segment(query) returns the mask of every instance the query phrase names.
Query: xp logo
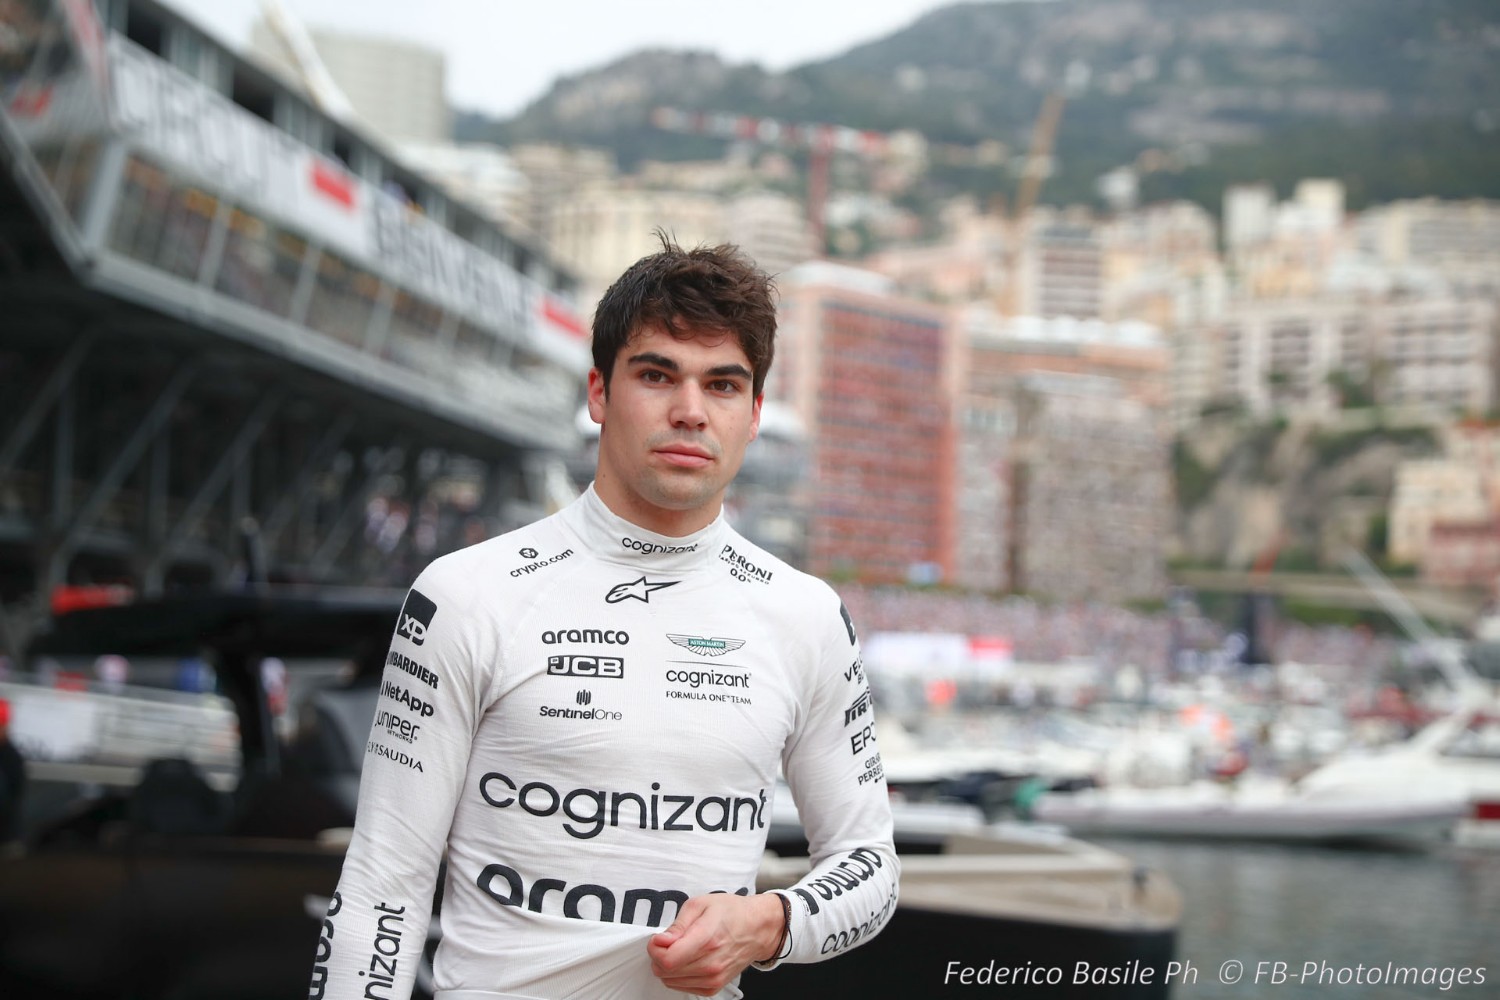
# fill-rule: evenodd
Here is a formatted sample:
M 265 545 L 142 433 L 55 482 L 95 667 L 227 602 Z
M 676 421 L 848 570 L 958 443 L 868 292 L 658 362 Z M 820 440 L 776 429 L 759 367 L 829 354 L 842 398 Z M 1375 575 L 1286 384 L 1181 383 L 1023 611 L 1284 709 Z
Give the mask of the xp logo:
M 406 599 L 398 619 L 397 634 L 408 639 L 417 645 L 422 645 L 437 608 L 434 602 L 413 588 Z
M 643 576 L 634 581 L 616 585 L 609 591 L 605 598 L 607 603 L 619 603 L 627 599 L 635 599 L 645 603 L 649 603 L 651 593 L 664 588 L 676 585 L 679 581 L 652 582 Z
M 740 648 L 746 643 L 742 640 L 715 637 L 709 638 L 685 635 L 668 634 L 668 638 L 675 644 L 701 655 L 717 657 Z
M 624 658 L 617 657 L 569 654 L 549 656 L 547 671 L 549 675 L 586 677 L 604 679 L 617 679 L 623 677 Z
M 538 555 L 538 549 L 527 547 L 520 550 L 519 554 L 522 558 L 529 559 L 535 559 Z
M 592 695 L 588 690 L 584 689 L 577 692 L 575 699 L 576 703 L 581 706 L 588 706 L 592 701 Z

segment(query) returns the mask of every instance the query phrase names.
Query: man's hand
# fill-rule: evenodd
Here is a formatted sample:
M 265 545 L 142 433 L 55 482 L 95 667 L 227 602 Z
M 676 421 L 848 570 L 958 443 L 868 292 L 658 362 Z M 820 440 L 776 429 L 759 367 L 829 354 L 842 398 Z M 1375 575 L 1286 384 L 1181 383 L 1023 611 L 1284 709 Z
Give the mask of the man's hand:
M 681 906 L 675 921 L 648 941 L 647 948 L 654 974 L 670 989 L 702 996 L 713 996 L 753 962 L 772 959 L 782 941 L 784 914 L 781 898 L 772 892 L 744 897 L 723 892 L 693 897 Z

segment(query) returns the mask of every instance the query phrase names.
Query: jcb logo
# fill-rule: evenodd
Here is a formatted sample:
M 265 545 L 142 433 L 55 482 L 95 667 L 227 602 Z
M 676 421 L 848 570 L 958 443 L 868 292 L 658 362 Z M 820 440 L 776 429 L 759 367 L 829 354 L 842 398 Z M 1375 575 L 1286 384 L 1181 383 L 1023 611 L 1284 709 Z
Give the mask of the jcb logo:
M 553 675 L 584 676 L 605 679 L 617 679 L 623 677 L 624 658 L 603 656 L 581 655 L 553 655 L 548 657 L 548 674 Z
M 435 603 L 419 592 L 413 589 L 409 593 L 398 619 L 397 635 L 408 639 L 416 645 L 422 645 L 437 609 Z

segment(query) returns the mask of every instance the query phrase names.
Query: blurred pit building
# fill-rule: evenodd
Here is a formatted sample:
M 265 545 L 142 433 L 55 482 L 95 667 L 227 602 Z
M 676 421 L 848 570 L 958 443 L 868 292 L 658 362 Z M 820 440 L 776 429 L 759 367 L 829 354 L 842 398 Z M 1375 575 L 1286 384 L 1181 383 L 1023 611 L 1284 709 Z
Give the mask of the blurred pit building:
M 266 579 L 333 584 L 404 584 L 433 555 L 534 519 L 568 498 L 560 458 L 580 444 L 572 420 L 588 365 L 586 334 L 574 304 L 576 280 L 537 244 L 451 197 L 392 153 L 381 134 L 217 41 L 154 0 L 22 3 L 0 64 L 0 373 L 0 602 L 46 597 L 63 585 L 123 584 L 142 594 Z

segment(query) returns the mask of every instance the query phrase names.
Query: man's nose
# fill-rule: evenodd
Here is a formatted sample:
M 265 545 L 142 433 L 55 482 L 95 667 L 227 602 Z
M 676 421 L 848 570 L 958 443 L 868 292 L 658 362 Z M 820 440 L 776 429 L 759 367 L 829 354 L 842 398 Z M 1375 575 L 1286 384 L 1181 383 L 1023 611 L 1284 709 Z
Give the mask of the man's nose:
M 704 392 L 696 383 L 685 381 L 679 385 L 673 397 L 673 402 L 670 418 L 674 426 L 701 428 L 706 426 L 707 418 Z

